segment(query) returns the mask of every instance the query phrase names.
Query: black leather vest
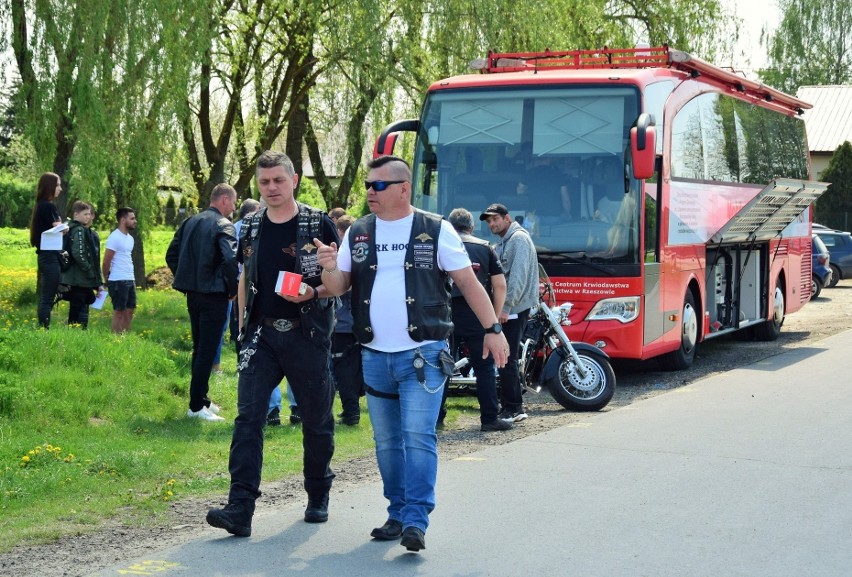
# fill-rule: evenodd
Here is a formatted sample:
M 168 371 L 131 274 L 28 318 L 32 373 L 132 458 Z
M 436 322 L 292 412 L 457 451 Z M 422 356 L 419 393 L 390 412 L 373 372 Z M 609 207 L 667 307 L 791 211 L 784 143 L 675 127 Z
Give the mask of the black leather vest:
M 405 288 L 409 336 L 415 341 L 446 339 L 453 328 L 450 311 L 450 285 L 447 273 L 439 269 L 437 260 L 438 241 L 441 230 L 441 216 L 414 208 L 414 217 L 405 257 Z M 354 322 L 354 334 L 360 343 L 367 344 L 373 340 L 373 331 L 370 322 L 371 297 L 377 273 L 376 230 L 376 216 L 369 214 L 352 224 L 349 233 L 351 260 L 352 307 Z
M 317 288 L 321 283 L 321 268 L 318 262 L 316 248 L 313 243 L 313 238 L 321 238 L 323 211 L 297 202 L 299 208 L 296 244 L 297 248 L 296 273 L 302 274 L 302 282 Z M 266 208 L 245 218 L 240 231 L 239 246 L 243 253 L 243 270 L 246 280 L 245 308 L 243 318 L 243 333 L 251 317 L 251 310 L 256 290 L 255 285 L 257 281 L 257 256 Z M 302 302 L 299 306 L 301 326 L 304 337 L 318 344 L 330 349 L 334 322 L 335 298 L 321 298 Z M 327 243 L 333 239 L 322 239 Z

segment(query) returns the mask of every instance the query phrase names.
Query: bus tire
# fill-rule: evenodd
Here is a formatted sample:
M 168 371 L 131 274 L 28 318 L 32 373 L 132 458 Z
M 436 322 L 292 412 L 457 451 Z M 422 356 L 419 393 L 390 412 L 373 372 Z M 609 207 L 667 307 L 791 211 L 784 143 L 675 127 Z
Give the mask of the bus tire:
M 754 327 L 754 333 L 756 340 L 763 341 L 774 341 L 779 337 L 785 316 L 785 295 L 783 282 L 780 278 L 776 283 L 774 293 L 774 297 L 771 303 L 772 309 L 772 318 Z
M 681 318 L 681 340 L 679 348 L 659 357 L 659 363 L 663 369 L 668 371 L 683 370 L 689 368 L 693 363 L 698 345 L 699 331 L 699 319 L 695 304 L 695 299 L 691 290 L 687 290 L 684 301 Z

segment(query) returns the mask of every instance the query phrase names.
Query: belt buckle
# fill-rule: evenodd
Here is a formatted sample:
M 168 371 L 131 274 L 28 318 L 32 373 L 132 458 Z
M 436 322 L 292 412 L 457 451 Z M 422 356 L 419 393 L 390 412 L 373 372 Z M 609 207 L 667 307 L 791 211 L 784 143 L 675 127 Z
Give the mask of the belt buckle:
M 293 324 L 290 320 L 284 319 L 276 319 L 272 324 L 275 329 L 280 332 L 285 332 L 289 331 L 293 328 Z

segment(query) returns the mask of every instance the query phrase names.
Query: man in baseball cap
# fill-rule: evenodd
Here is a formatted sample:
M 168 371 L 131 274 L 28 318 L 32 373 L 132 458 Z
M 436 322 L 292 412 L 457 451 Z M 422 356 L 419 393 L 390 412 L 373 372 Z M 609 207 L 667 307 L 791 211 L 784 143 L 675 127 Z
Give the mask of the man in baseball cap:
M 503 204 L 495 203 L 488 206 L 481 214 L 479 218 L 480 221 L 485 221 L 491 216 L 507 216 L 509 213 L 508 209 Z

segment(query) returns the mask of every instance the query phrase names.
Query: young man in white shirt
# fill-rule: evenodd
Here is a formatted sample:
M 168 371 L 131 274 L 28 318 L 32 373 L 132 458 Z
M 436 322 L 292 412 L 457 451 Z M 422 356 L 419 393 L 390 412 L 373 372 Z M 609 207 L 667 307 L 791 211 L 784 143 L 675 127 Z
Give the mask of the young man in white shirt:
M 136 292 L 134 268 L 131 254 L 135 243 L 130 231 L 137 229 L 137 219 L 135 211 L 127 206 L 117 209 L 118 226 L 109 236 L 106 241 L 102 268 L 103 278 L 107 280 L 108 291 L 114 310 L 111 324 L 111 328 L 114 333 L 121 333 L 129 331 L 136 305 Z

